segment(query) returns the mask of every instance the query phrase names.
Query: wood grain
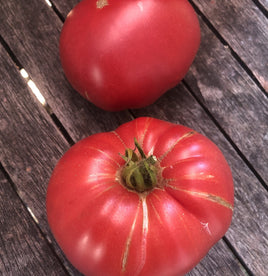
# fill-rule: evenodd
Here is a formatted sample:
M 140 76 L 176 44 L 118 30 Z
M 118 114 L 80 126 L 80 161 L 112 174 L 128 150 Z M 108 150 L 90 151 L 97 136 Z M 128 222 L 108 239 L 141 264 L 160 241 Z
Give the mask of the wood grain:
M 238 54 L 240 58 L 252 72 L 264 89 L 268 92 L 268 39 L 267 35 L 268 31 L 268 19 L 259 9 L 252 0 L 234 0 L 230 1 L 226 0 L 221 1 L 201 0 L 192 0 L 207 18 L 214 27 L 231 47 Z
M 61 275 L 68 275 L 68 274 L 54 253 L 49 244 L 31 218 L 25 207 L 21 203 L 21 201 L 14 191 L 10 182 L 5 177 L 0 169 L 0 226 L 0 275 L 30 275 L 34 276 L 39 275 L 52 275 L 56 276 Z

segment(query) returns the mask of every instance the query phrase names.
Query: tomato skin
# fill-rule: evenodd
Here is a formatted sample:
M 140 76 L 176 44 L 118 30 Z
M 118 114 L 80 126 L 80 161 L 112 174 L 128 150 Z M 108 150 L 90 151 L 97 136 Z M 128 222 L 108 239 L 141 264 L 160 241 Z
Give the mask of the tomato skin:
M 57 241 L 69 260 L 85 275 L 107 275 L 111 276 L 122 275 L 155 275 L 183 275 L 193 268 L 206 254 L 211 247 L 224 235 L 230 225 L 234 201 L 233 181 L 230 169 L 220 150 L 207 138 L 186 127 L 147 117 L 142 117 L 122 125 L 113 132 L 95 134 L 80 141 L 68 150 L 55 167 L 47 189 L 47 215 L 49 224 Z M 157 159 L 158 173 L 158 186 L 148 192 L 138 193 L 125 187 L 120 175 L 125 162 L 119 154 L 124 154 L 126 148 L 134 148 L 134 137 L 136 137 L 146 155 L 154 155 Z
M 116 111 L 131 108 L 139 108 L 151 104 L 169 89 L 177 85 L 187 72 L 195 56 L 200 44 L 200 29 L 198 19 L 191 5 L 185 0 L 108 0 L 108 4 L 102 8 L 97 8 L 97 1 L 83 0 L 74 7 L 67 17 L 61 33 L 59 49 L 62 66 L 67 78 L 71 84 L 80 94 L 100 108 L 111 111 Z

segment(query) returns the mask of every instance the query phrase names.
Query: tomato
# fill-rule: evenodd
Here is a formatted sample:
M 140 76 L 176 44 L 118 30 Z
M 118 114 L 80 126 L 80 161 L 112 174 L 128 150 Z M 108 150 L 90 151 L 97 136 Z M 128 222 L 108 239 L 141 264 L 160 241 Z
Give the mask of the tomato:
M 234 199 L 233 183 L 230 169 L 221 151 L 209 139 L 187 127 L 148 117 L 142 117 L 122 125 L 113 132 L 95 134 L 80 141 L 68 150 L 56 166 L 49 183 L 47 194 L 47 214 L 50 227 L 57 241 L 71 262 L 85 275 L 107 275 L 111 276 L 126 275 L 162 276 L 183 275 L 193 268 L 208 251 L 226 232 L 231 221 Z
M 169 89 L 175 86 L 186 74 L 198 50 L 200 41 L 200 29 L 198 19 L 192 7 L 186 0 L 85 0 L 77 4 L 68 15 L 61 32 L 59 49 L 62 66 L 67 78 L 71 84 L 80 94 L 100 108 L 111 111 L 115 111 L 130 108 L 139 108 L 151 104 Z

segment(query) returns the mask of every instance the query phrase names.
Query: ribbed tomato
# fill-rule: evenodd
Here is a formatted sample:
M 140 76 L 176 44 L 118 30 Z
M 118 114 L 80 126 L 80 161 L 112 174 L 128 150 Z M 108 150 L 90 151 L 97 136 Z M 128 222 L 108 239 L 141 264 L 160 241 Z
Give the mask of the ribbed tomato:
M 110 111 L 122 110 L 128 108 L 140 108 L 152 103 L 169 89 L 173 87 L 184 77 L 192 62 L 199 47 L 200 39 L 200 31 L 198 19 L 192 7 L 187 0 L 83 0 L 76 5 L 66 18 L 60 37 L 60 55 L 63 68 L 67 78 L 73 87 L 82 95 L 97 106 Z
M 231 171 L 221 151 L 209 139 L 187 127 L 147 117 L 143 117 L 124 124 L 112 132 L 96 134 L 82 140 L 72 147 L 62 158 L 57 165 L 50 180 L 47 193 L 47 215 L 53 234 L 69 260 L 85 275 L 107 275 L 111 276 L 126 275 L 132 276 L 136 275 L 155 276 L 183 275 L 193 268 L 216 242 L 222 237 L 230 225 L 233 208 L 234 195 Z

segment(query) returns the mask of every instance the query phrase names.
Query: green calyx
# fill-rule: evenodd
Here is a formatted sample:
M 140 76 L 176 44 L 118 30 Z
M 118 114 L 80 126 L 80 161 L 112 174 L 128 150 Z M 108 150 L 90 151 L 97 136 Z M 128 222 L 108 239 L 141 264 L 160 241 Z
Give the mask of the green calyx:
M 158 178 L 157 180 L 158 170 L 156 164 L 157 160 L 155 156 L 152 155 L 147 158 L 143 151 L 136 139 L 134 137 L 135 146 L 134 150 L 130 149 L 126 149 L 125 156 L 121 155 L 121 156 L 126 162 L 124 167 L 122 171 L 122 177 L 124 184 L 128 189 L 137 191 L 141 193 L 147 191 L 152 190 L 157 184 Z M 139 156 L 135 151 L 137 148 Z

